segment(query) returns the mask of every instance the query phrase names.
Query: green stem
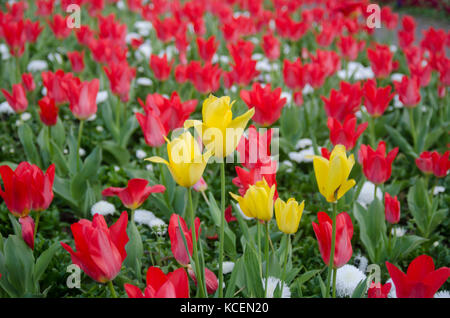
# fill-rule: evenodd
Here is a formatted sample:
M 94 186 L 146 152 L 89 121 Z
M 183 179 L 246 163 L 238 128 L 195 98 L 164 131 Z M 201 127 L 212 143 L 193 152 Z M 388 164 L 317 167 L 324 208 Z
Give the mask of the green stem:
M 193 247 L 193 255 L 195 266 L 196 275 L 197 281 L 197 285 L 199 288 L 199 297 L 203 298 L 207 296 L 204 283 L 204 271 L 202 274 L 200 268 L 200 264 L 198 254 L 198 250 L 196 233 L 195 226 L 195 217 L 192 202 L 192 186 L 188 190 L 188 196 L 190 213 L 191 228 Z
M 286 270 L 288 257 L 289 252 L 290 240 L 290 234 L 285 234 L 287 235 L 286 239 L 285 254 L 283 271 L 282 275 L 281 290 L 281 297 L 283 291 L 285 278 L 286 274 Z
M 51 143 L 51 128 L 50 126 L 46 126 L 47 131 L 48 143 L 48 150 L 50 155 L 50 159 L 52 157 L 52 153 L 53 151 Z
M 375 125 L 375 121 L 373 117 L 368 114 L 369 118 L 369 121 L 370 143 L 375 150 L 376 144 L 376 136 Z
M 41 213 L 39 212 L 37 212 L 37 214 L 36 218 L 34 231 L 33 236 L 33 243 L 35 240 L 38 228 L 40 217 Z
M 135 209 L 131 209 L 131 221 L 134 225 L 135 223 L 134 217 L 135 211 Z
M 332 204 L 332 235 L 331 248 L 329 261 L 327 279 L 327 286 L 326 284 L 327 291 L 327 295 L 329 298 L 330 294 L 331 280 L 331 275 L 333 270 L 334 260 L 335 249 L 336 231 L 336 221 L 337 207 L 337 203 L 335 202 L 333 203 Z
M 120 132 L 120 118 L 121 106 L 121 102 L 119 97 L 117 95 L 116 112 L 116 126 L 119 130 Z
M 336 280 L 337 272 L 337 268 L 334 268 L 333 271 L 333 292 L 332 294 L 333 298 L 336 298 Z
M 77 148 L 77 171 L 79 171 L 80 167 L 80 153 L 79 155 L 80 150 L 81 140 L 84 123 L 84 120 L 81 120 L 80 122 L 78 135 Z
M 225 216 L 225 158 L 221 164 L 221 211 L 220 234 L 219 241 L 220 239 L 219 246 L 219 298 L 223 298 L 223 265 L 224 243 L 224 238 Z
M 377 197 L 377 192 L 378 186 L 379 185 L 375 184 L 374 191 L 374 201 Z
M 117 298 L 116 291 L 115 293 L 114 287 L 112 281 L 109 281 L 108 284 L 108 286 L 110 290 L 111 294 L 113 298 Z
M 408 108 L 410 124 L 411 132 L 412 138 L 413 136 L 414 150 L 416 150 L 417 142 L 417 135 L 414 120 L 414 112 L 413 114 L 414 108 Z
M 17 78 L 16 82 L 19 83 L 21 82 L 21 78 L 20 61 L 20 57 L 18 56 L 15 57 L 16 67 L 16 74 Z
M 260 276 L 262 281 L 262 265 L 261 248 L 261 238 L 260 240 L 261 234 L 261 225 L 259 220 L 257 218 L 257 241 L 258 255 L 260 267 Z
M 265 252 L 266 269 L 265 272 L 265 296 L 263 297 L 267 298 L 268 283 L 269 269 L 269 222 L 267 221 L 265 225 L 266 225 L 266 233 Z

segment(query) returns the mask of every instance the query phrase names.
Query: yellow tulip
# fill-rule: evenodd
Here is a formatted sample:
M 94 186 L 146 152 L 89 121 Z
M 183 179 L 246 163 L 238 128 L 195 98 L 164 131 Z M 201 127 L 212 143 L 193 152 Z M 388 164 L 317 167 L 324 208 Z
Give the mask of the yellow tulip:
M 167 141 L 167 150 L 169 161 L 157 156 L 145 159 L 155 163 L 162 163 L 166 165 L 174 179 L 179 185 L 187 188 L 192 186 L 198 182 L 202 176 L 207 163 L 212 153 L 209 151 L 204 154 L 201 153 L 199 145 L 192 135 L 187 131 L 171 141 Z
M 287 234 L 293 234 L 297 232 L 304 208 L 304 201 L 301 202 L 299 206 L 298 202 L 294 198 L 290 198 L 287 203 L 282 200 L 278 198 L 275 203 L 275 212 L 277 224 L 279 229 L 283 232 Z
M 212 151 L 214 156 L 221 158 L 225 157 L 232 153 L 237 147 L 247 124 L 253 116 L 255 112 L 254 108 L 250 109 L 244 114 L 233 119 L 232 105 L 235 103 L 230 101 L 230 97 L 224 96 L 220 98 L 211 95 L 203 102 L 202 111 L 203 121 L 193 120 L 188 120 L 184 123 L 185 128 L 195 127 L 196 131 L 202 138 L 204 144 L 207 149 Z
M 273 216 L 273 200 L 275 192 L 275 185 L 269 187 L 265 179 L 262 180 L 257 182 L 256 181 L 255 185 L 250 185 L 248 189 L 243 197 L 230 193 L 231 196 L 238 202 L 241 209 L 246 216 L 252 218 L 256 218 L 260 220 L 267 221 L 271 220 Z
M 347 191 L 355 185 L 355 180 L 352 179 L 348 180 L 347 179 L 355 162 L 353 154 L 347 158 L 345 146 L 341 145 L 336 145 L 331 154 L 329 160 L 320 156 L 314 156 L 313 159 L 314 170 L 320 193 L 325 197 L 328 202 L 334 202 L 341 198 Z

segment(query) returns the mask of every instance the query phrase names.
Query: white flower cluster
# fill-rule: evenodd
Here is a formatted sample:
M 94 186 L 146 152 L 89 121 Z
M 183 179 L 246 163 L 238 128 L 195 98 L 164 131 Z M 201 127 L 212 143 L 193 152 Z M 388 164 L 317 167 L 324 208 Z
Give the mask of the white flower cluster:
M 283 282 L 279 279 L 275 277 L 269 276 L 267 282 L 267 298 L 274 298 L 274 295 L 277 288 L 281 288 L 281 283 Z M 291 292 L 288 286 L 287 286 L 285 282 L 283 285 L 283 289 L 281 293 L 281 298 L 291 298 Z M 266 280 L 264 277 L 262 280 L 264 290 L 265 290 L 266 284 Z
M 366 279 L 366 275 L 360 270 L 356 267 L 352 265 L 347 264 L 337 269 L 336 280 L 336 293 L 338 297 L 351 297 L 355 289 L 361 281 Z
M 142 209 L 138 209 L 137 211 L 136 209 L 134 216 L 134 220 L 136 223 L 146 225 L 154 231 L 157 235 L 162 236 L 166 233 L 167 229 L 167 226 L 165 222 L 161 219 L 155 216 L 153 212 L 146 210 Z

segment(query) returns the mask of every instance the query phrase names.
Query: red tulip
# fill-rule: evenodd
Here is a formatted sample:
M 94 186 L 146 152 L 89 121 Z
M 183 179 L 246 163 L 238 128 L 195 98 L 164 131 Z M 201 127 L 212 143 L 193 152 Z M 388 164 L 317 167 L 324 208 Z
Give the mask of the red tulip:
M 190 263 L 190 256 L 192 256 L 193 249 L 193 245 L 192 230 L 188 228 L 183 218 L 176 214 L 172 214 L 169 224 L 168 231 L 171 243 L 171 249 L 173 254 L 175 258 L 181 265 L 186 266 Z M 195 224 L 196 239 L 198 240 L 200 229 L 200 219 L 197 217 L 194 222 Z M 185 245 L 184 246 L 183 233 L 186 240 L 186 243 L 188 248 L 189 254 L 187 253 Z
M 264 133 L 260 133 L 256 130 L 255 126 L 251 125 L 248 130 L 248 137 L 242 136 L 237 147 L 237 151 L 239 152 L 239 162 L 245 167 L 249 169 L 257 168 L 260 169 L 263 167 L 271 166 L 272 162 L 270 154 L 270 150 L 272 135 L 272 129 L 267 129 Z
M 419 103 L 421 99 L 420 88 L 420 83 L 419 79 L 415 77 L 411 78 L 407 76 L 403 76 L 402 81 L 400 82 L 394 81 L 395 88 L 400 100 L 406 108 L 411 108 L 416 107 Z
M 330 76 L 337 72 L 341 67 L 341 60 L 338 54 L 334 51 L 323 50 L 317 49 L 316 51 L 316 55 L 309 54 L 311 59 L 312 63 L 309 64 L 312 71 L 314 71 L 317 73 L 324 73 L 324 77 Z M 321 80 L 322 84 L 313 85 L 314 81 L 309 83 L 314 87 L 318 87 L 323 84 L 323 80 Z M 312 78 L 320 76 L 311 76 Z M 307 74 L 311 72 L 311 71 L 305 73 Z M 317 70 L 313 69 L 317 68 Z
M 262 45 L 263 50 L 266 56 L 269 60 L 276 60 L 279 58 L 280 54 L 280 40 L 271 33 L 268 33 L 262 37 L 263 42 Z
M 381 19 L 386 28 L 390 30 L 394 30 L 397 28 L 398 22 L 398 14 L 393 13 L 390 7 L 386 6 L 381 9 Z
M 405 49 L 409 47 L 413 44 L 415 40 L 415 36 L 416 24 L 414 18 L 408 15 L 404 15 L 402 19 L 402 30 L 398 31 L 399 44 L 402 49 Z
M 70 102 L 70 109 L 73 114 L 77 119 L 81 120 L 85 120 L 96 114 L 97 110 L 97 105 L 96 101 L 99 88 L 99 80 L 94 78 L 91 82 L 87 81 L 80 83 L 76 81 L 69 81 L 66 92 L 68 98 Z
M 434 295 L 438 290 L 446 281 L 450 275 L 450 268 L 446 267 L 442 267 L 436 270 L 433 260 L 430 256 L 424 255 L 420 255 L 411 262 L 409 266 L 406 274 L 389 262 L 385 262 L 395 287 L 397 298 L 433 298 Z
M 329 47 L 333 42 L 338 32 L 337 33 L 336 27 L 337 29 L 336 22 L 337 21 L 322 21 L 320 24 L 321 29 L 320 33 L 316 36 L 316 40 L 319 46 L 325 47 Z
M 27 99 L 25 90 L 22 84 L 14 84 L 12 87 L 12 93 L 10 93 L 6 90 L 2 88 L 2 92 L 6 99 L 8 103 L 15 112 L 19 114 L 23 113 L 27 108 L 28 106 L 28 101 Z
M 443 155 L 441 155 L 437 152 L 435 151 L 431 153 L 431 156 L 433 164 L 433 172 L 435 176 L 439 178 L 447 176 L 447 172 L 450 168 L 450 162 L 449 158 L 450 154 L 450 151 L 446 151 Z
M 77 251 L 73 251 L 71 247 L 65 243 L 61 242 L 62 247 L 71 254 L 72 262 L 77 265 L 91 278 L 100 283 L 105 283 L 112 280 L 119 274 L 123 262 L 127 255 L 125 247 L 129 240 L 126 230 L 128 222 L 128 216 L 127 212 L 123 212 L 117 222 L 109 228 L 108 227 L 103 216 L 99 214 L 95 214 L 92 222 L 85 219 L 71 225 L 71 228 Z
M 305 21 L 297 22 L 293 21 L 287 13 L 281 14 L 275 19 L 276 29 L 278 33 L 283 37 L 287 38 L 293 41 L 297 41 L 306 33 L 308 29 L 308 25 Z
M 349 261 L 352 255 L 351 239 L 353 235 L 353 225 L 350 216 L 345 212 L 337 214 L 336 221 L 336 236 L 333 266 L 337 268 L 341 267 Z M 325 264 L 329 265 L 332 240 L 332 221 L 326 212 L 318 212 L 318 224 L 312 222 L 313 228 L 314 231 L 319 244 L 319 249 L 323 260 Z
M 52 14 L 54 5 L 54 0 L 37 0 L 36 2 L 37 10 L 37 14 L 40 16 L 44 17 L 49 16 Z
M 0 166 L 0 174 L 2 178 L 4 191 L 0 187 L 0 195 L 4 201 L 9 211 L 14 215 L 18 217 L 24 217 L 28 215 L 32 207 L 31 194 L 31 190 L 28 186 L 31 182 L 31 174 L 28 169 L 24 169 L 20 164 L 14 173 L 9 166 L 3 165 L 5 166 Z
M 240 90 L 240 96 L 249 109 L 255 108 L 255 113 L 253 120 L 257 123 L 263 126 L 269 126 L 278 120 L 281 115 L 281 111 L 286 102 L 286 98 L 281 98 L 281 88 L 277 88 L 272 91 L 270 83 L 263 87 L 258 83 L 254 83 L 252 86 L 252 90 Z
M 165 144 L 165 138 L 169 132 L 165 129 L 163 124 L 158 116 L 156 111 L 150 108 L 145 108 L 145 115 L 140 113 L 135 114 L 144 135 L 145 140 L 146 144 L 152 147 L 159 147 Z
M 19 222 L 21 225 L 22 233 L 22 237 L 26 244 L 33 250 L 34 248 L 34 236 L 35 224 L 33 218 L 30 216 L 27 216 L 19 218 Z
M 211 295 L 215 293 L 218 287 L 218 280 L 216 276 L 212 271 L 205 267 L 205 283 L 207 291 L 208 294 Z M 196 285 L 197 285 L 197 280 L 194 272 L 191 267 L 188 267 L 188 271 L 189 275 Z
M 27 162 L 21 162 L 14 171 L 7 165 L 0 166 L 0 172 L 3 182 L 3 190 L 0 186 L 0 195 L 3 199 L 7 207 L 12 214 L 18 217 L 26 217 L 32 209 L 39 212 L 47 209 L 53 200 L 53 185 L 55 170 L 54 163 L 49 167 L 45 174 L 35 165 L 31 165 Z
M 430 174 L 433 173 L 433 164 L 432 153 L 427 151 L 425 151 L 421 153 L 419 158 L 416 158 L 415 162 L 417 166 L 422 172 L 426 174 Z
M 126 61 L 122 62 L 109 64 L 109 67 L 105 65 L 104 70 L 108 78 L 110 83 L 110 87 L 112 92 L 119 97 L 122 102 L 128 102 L 131 82 L 136 75 L 136 69 L 130 67 Z
M 27 40 L 25 26 L 22 20 L 14 21 L 8 18 L 3 18 L 5 19 L 0 20 L 0 33 L 5 40 L 9 48 L 11 55 L 18 57 L 22 56 L 24 52 L 25 48 L 25 44 Z M 8 15 L 4 17 L 9 17 Z
M 256 184 L 256 182 L 263 180 L 264 177 L 269 187 L 273 185 L 277 186 L 276 177 L 276 165 L 275 161 L 273 166 L 269 166 L 270 169 L 273 168 L 271 173 L 269 170 L 265 171 L 260 168 L 255 168 L 248 170 L 246 170 L 240 167 L 236 167 L 237 177 L 232 180 L 233 184 L 239 188 L 239 195 L 244 196 L 250 186 Z M 278 197 L 278 192 L 276 188 L 274 196 L 275 201 Z
M 328 117 L 332 117 L 336 119 L 341 122 L 345 120 L 347 116 L 355 113 L 359 108 L 361 104 L 362 96 L 362 92 L 359 81 L 354 84 L 350 84 L 345 82 L 341 82 L 341 87 L 340 92 L 332 88 L 329 99 L 327 99 L 323 96 L 321 97 L 324 102 L 325 110 Z
M 318 88 L 323 86 L 326 78 L 327 76 L 325 69 L 318 63 L 308 63 L 310 64 L 305 64 L 303 67 L 304 77 L 304 81 L 314 88 Z
M 391 92 L 392 86 L 387 86 L 383 88 L 377 88 L 375 80 L 370 79 L 364 84 L 363 89 L 365 101 L 364 103 L 367 111 L 372 117 L 378 117 L 382 115 L 388 107 L 390 102 L 396 94 Z
M 255 46 L 252 42 L 240 39 L 234 43 L 229 44 L 227 47 L 230 53 L 230 55 L 233 59 L 234 61 L 243 60 L 248 60 L 252 58 L 252 55 L 254 50 L 254 46 Z
M 305 78 L 303 66 L 300 57 L 296 61 L 292 62 L 285 59 L 283 63 L 283 75 L 284 81 L 287 87 L 288 87 L 292 90 L 302 90 L 305 85 Z
M 432 68 L 430 64 L 423 66 L 422 67 L 422 63 L 419 63 L 415 64 L 408 64 L 411 75 L 411 77 L 415 77 L 417 78 L 419 83 L 419 87 L 426 87 L 430 83 L 431 77 Z
M 160 57 L 156 55 L 152 54 L 150 60 L 150 67 L 152 70 L 154 74 L 155 78 L 161 81 L 167 80 L 169 78 L 172 66 L 174 62 L 175 61 L 168 62 L 166 53 L 162 56 L 164 57 Z
M 203 61 L 207 62 L 211 62 L 211 61 L 213 57 L 216 52 L 220 42 L 216 42 L 216 40 L 214 36 L 212 36 L 206 40 L 202 38 L 201 37 L 197 38 L 197 42 L 198 50 L 199 54 Z
M 195 110 L 198 102 L 197 100 L 190 100 L 182 102 L 177 92 L 175 90 L 171 95 L 170 99 L 156 93 L 147 95 L 145 106 L 139 98 L 138 100 L 145 111 L 150 110 L 154 111 L 156 115 L 163 125 L 167 133 L 175 129 L 182 127 L 184 123 Z
M 385 78 L 389 76 L 393 70 L 398 67 L 398 62 L 392 62 L 393 54 L 390 50 L 389 46 L 385 45 L 381 45 L 377 43 L 375 49 L 368 49 L 367 52 L 368 58 L 370 61 L 372 69 L 374 73 L 377 78 Z
M 256 63 L 258 62 L 249 58 L 241 58 L 236 56 L 234 59 L 234 63 L 235 64 L 231 65 L 232 70 L 224 74 L 224 83 L 227 88 L 229 88 L 235 84 L 239 86 L 245 86 L 249 85 L 254 78 L 260 74 L 260 72 L 256 70 Z
M 207 63 L 203 66 L 197 61 L 191 61 L 191 63 L 187 66 L 186 71 L 186 77 L 195 87 L 197 91 L 203 94 L 212 93 L 216 91 L 220 88 L 220 79 L 222 75 L 222 71 L 218 65 L 212 65 L 211 63 Z
M 172 39 L 176 29 L 178 26 L 177 20 L 169 18 L 165 18 L 164 20 L 161 20 L 157 17 L 156 17 L 151 20 L 152 24 L 156 31 L 157 38 L 164 43 L 168 42 Z
M 355 147 L 357 140 L 367 127 L 369 123 L 363 123 L 356 127 L 357 121 L 356 117 L 353 115 L 348 115 L 342 125 L 339 121 L 332 117 L 329 117 L 327 124 L 330 131 L 330 140 L 334 146 L 340 144 L 344 145 L 347 151 L 351 150 Z
M 225 213 L 224 214 L 226 222 L 229 223 L 235 221 L 237 221 L 237 218 L 233 216 L 232 210 L 232 206 L 230 205 L 225 209 Z
M 23 73 L 22 76 L 22 84 L 26 91 L 31 92 L 32 90 L 33 92 L 36 87 L 33 76 L 31 73 Z
M 53 20 L 49 20 L 48 23 L 56 38 L 61 40 L 67 38 L 71 33 L 72 29 L 68 27 L 68 18 L 70 17 L 64 17 L 60 14 L 56 14 L 53 16 Z
M 79 44 L 86 46 L 90 46 L 89 45 L 94 38 L 94 33 L 90 28 L 90 27 L 86 25 L 83 25 L 79 27 L 81 28 L 76 29 L 75 34 Z
M 26 37 L 27 41 L 31 43 L 35 43 L 37 40 L 43 29 L 44 28 L 40 26 L 40 21 L 32 22 L 28 19 L 24 21 L 24 25 Z
M 369 289 L 368 290 L 368 298 L 387 298 L 389 293 L 391 289 L 391 283 L 387 283 L 383 285 L 380 283 L 375 284 L 375 283 L 372 282 Z
M 389 193 L 385 192 L 385 217 L 388 222 L 392 224 L 396 224 L 399 222 L 400 218 L 400 203 L 397 198 L 397 196 L 393 197 L 391 197 Z
M 84 63 L 84 51 L 80 52 L 76 51 L 72 52 L 68 52 L 67 55 L 70 61 L 72 69 L 75 73 L 78 73 L 83 71 L 85 66 Z
M 363 50 L 365 45 L 365 41 L 360 41 L 358 42 L 352 35 L 346 36 L 348 37 L 342 36 L 341 35 L 340 40 L 338 43 L 338 47 L 340 51 L 342 56 L 346 59 L 350 61 L 355 61 L 358 56 L 359 52 Z
M 48 126 L 52 126 L 56 125 L 57 122 L 59 109 L 55 104 L 54 100 L 48 97 L 49 96 L 44 96 L 41 100 L 37 101 L 40 108 L 39 111 L 40 120 L 46 125 Z
M 442 29 L 435 30 L 432 26 L 428 30 L 424 31 L 423 32 L 424 36 L 420 44 L 422 48 L 427 49 L 430 53 L 434 55 L 437 54 L 441 54 L 445 55 L 446 38 L 447 38 L 446 32 Z
M 109 65 L 112 64 L 119 64 L 127 62 L 127 58 L 128 48 L 124 45 L 118 43 L 114 40 L 107 38 L 105 39 L 101 38 L 99 39 L 92 39 L 88 45 L 91 52 L 93 58 L 96 62 Z
M 392 164 L 398 152 L 398 146 L 392 150 L 386 155 L 386 145 L 384 141 L 380 141 L 376 150 L 373 150 L 370 145 L 361 145 L 360 149 L 358 153 L 358 159 L 359 163 L 363 166 L 363 171 L 365 175 L 368 180 L 375 184 L 381 184 L 385 182 L 390 178 L 392 170 Z
M 146 280 L 146 285 L 147 285 L 143 294 L 139 288 L 130 284 L 123 284 L 129 298 L 189 298 L 189 284 L 188 277 L 185 270 L 182 267 L 166 275 L 160 268 L 154 267 L 149 267 L 147 271 Z
M 50 71 L 41 73 L 43 84 L 47 90 L 47 96 L 55 101 L 56 104 L 59 105 L 67 102 L 68 100 L 66 92 L 68 87 L 68 84 L 73 81 L 79 83 L 79 79 L 74 77 L 72 73 L 66 73 L 62 70 L 58 70 L 54 73 Z
M 161 193 L 165 191 L 165 187 L 161 185 L 148 186 L 148 181 L 144 179 L 133 179 L 129 180 L 126 188 L 111 187 L 107 188 L 102 191 L 102 195 L 107 197 L 110 196 L 118 196 L 124 205 L 131 210 L 135 210 L 141 206 L 147 199 L 151 193 Z

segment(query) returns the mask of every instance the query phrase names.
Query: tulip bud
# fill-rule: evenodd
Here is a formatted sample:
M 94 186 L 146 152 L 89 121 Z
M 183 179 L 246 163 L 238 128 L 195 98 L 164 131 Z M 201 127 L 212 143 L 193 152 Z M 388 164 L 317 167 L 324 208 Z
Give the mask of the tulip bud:
M 397 196 L 393 197 L 391 197 L 389 193 L 385 192 L 385 217 L 388 222 L 392 224 L 396 224 L 399 222 L 400 218 L 400 203 L 397 198 Z

